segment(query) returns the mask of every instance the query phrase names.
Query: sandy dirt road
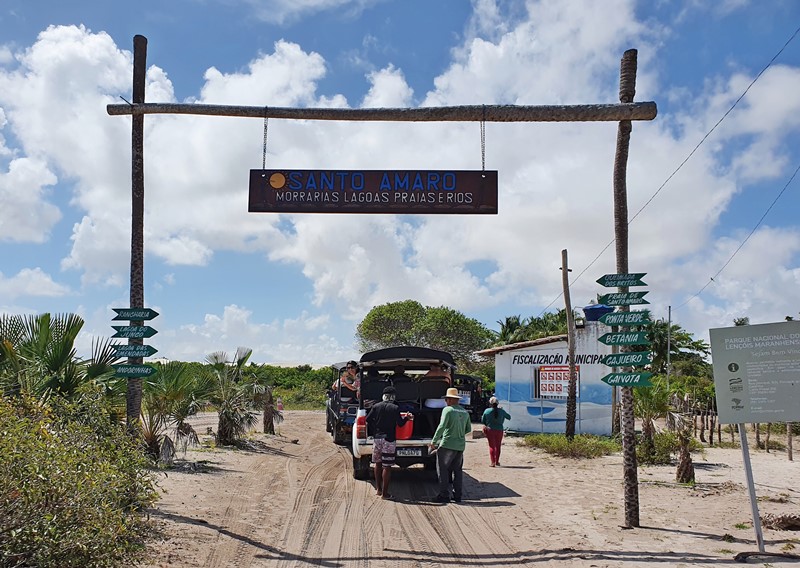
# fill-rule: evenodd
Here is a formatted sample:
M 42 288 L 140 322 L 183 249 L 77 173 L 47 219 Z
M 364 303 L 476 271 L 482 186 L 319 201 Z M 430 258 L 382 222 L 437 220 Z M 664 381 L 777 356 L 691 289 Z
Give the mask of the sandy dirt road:
M 430 566 L 594 566 L 598 567 L 669 566 L 739 566 L 732 561 L 737 552 L 757 552 L 739 450 L 712 449 L 696 461 L 698 484 L 693 488 L 673 484 L 674 466 L 639 469 L 641 529 L 623 530 L 622 464 L 620 456 L 578 461 L 555 458 L 517 446 L 513 438 L 506 438 L 500 468 L 490 468 L 485 439 L 469 440 L 466 449 L 464 502 L 443 505 L 431 502 L 436 492 L 435 476 L 419 467 L 394 471 L 392 486 L 395 501 L 377 499 L 372 482 L 353 480 L 350 450 L 334 445 L 325 430 L 323 412 L 288 411 L 279 436 L 253 435 L 251 450 L 189 450 L 185 461 L 201 467 L 172 470 L 159 478 L 163 497 L 151 515 L 160 525 L 164 537 L 153 547 L 153 561 L 146 566 L 246 567 L 251 566 L 407 567 Z M 761 513 L 800 512 L 800 465 L 786 460 L 786 453 L 758 453 L 752 456 Z M 765 530 L 767 552 L 785 554 L 800 551 L 800 533 Z M 196 428 L 200 434 L 216 426 L 216 415 L 198 417 Z M 754 557 L 752 562 L 778 565 L 791 559 Z

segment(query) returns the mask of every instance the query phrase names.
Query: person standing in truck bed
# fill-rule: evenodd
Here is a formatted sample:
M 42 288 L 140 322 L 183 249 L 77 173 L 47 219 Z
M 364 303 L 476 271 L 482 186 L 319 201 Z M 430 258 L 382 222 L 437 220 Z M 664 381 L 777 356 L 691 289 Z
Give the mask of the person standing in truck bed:
M 460 502 L 462 498 L 463 480 L 463 455 L 466 443 L 466 434 L 471 431 L 471 419 L 469 413 L 459 405 L 460 396 L 457 388 L 450 387 L 444 397 L 447 406 L 442 412 L 439 424 L 433 436 L 430 450 L 437 448 L 437 472 L 439 483 L 439 492 L 434 501 L 441 503 L 447 503 L 450 499 L 449 485 L 452 476 L 453 484 L 453 494 L 452 499 L 456 502 Z
M 366 417 L 368 433 L 373 436 L 373 452 L 372 459 L 376 488 L 376 493 L 384 499 L 391 499 L 389 488 L 392 466 L 395 462 L 396 446 L 396 426 L 403 426 L 407 421 L 409 417 L 401 415 L 399 408 L 394 402 L 396 391 L 394 387 L 388 386 L 383 389 L 382 401 L 371 407 Z

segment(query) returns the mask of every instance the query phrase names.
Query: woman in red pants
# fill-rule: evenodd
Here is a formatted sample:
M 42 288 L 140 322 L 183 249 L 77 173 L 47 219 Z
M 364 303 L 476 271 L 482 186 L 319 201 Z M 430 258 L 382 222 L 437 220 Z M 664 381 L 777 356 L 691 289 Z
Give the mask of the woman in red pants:
M 500 466 L 499 461 L 504 430 L 503 425 L 504 421 L 511 418 L 511 417 L 504 409 L 500 408 L 496 397 L 491 397 L 489 401 L 490 407 L 485 410 L 482 416 L 482 422 L 484 425 L 484 432 L 488 441 L 491 467 Z

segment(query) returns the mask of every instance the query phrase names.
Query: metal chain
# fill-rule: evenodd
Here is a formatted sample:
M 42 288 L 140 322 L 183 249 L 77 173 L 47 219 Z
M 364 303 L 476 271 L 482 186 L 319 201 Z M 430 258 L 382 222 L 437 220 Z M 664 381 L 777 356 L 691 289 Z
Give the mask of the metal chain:
M 481 149 L 482 172 L 485 172 L 485 128 L 486 108 L 483 104 L 483 112 L 482 119 L 480 123 Z
M 267 146 L 268 136 L 268 118 L 266 115 L 267 111 L 267 107 L 265 107 L 264 125 L 263 136 L 263 145 L 262 166 L 262 170 L 266 169 Z

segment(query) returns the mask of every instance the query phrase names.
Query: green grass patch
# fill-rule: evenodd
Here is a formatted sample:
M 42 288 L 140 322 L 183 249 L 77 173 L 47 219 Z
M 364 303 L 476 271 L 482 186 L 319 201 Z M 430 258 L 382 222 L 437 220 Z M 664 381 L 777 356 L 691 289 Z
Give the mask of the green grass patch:
M 543 450 L 548 454 L 575 459 L 586 458 L 593 458 L 616 453 L 621 451 L 621 445 L 617 440 L 607 437 L 583 434 L 575 436 L 571 443 L 564 434 L 531 434 L 523 437 L 521 443 L 526 446 Z

